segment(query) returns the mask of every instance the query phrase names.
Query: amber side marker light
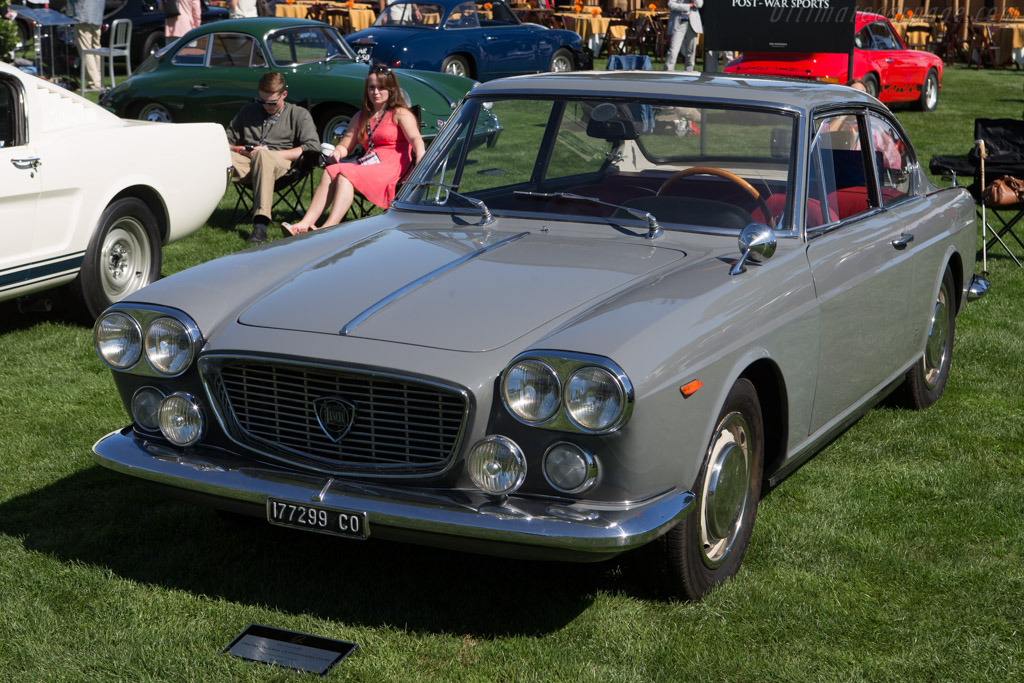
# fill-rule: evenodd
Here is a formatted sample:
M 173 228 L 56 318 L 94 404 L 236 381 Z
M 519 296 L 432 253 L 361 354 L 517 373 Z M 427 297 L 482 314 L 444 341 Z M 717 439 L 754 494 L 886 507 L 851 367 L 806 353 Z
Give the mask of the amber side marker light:
M 684 398 L 688 398 L 698 391 L 702 386 L 702 382 L 699 380 L 694 380 L 680 387 L 680 390 Z

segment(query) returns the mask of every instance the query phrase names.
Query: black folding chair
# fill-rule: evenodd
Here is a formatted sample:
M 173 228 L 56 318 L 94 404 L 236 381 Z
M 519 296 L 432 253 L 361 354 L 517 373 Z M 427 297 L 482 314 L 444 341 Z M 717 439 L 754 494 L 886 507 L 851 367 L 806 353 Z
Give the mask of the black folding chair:
M 967 187 L 979 207 L 979 215 L 993 235 L 984 245 L 987 250 L 999 243 L 1020 267 L 1024 266 L 1007 244 L 1004 238 L 1015 240 L 1024 250 L 1024 243 L 1014 230 L 1024 217 L 1024 203 L 1001 207 L 984 206 L 982 198 L 982 169 L 987 183 L 1005 174 L 1024 179 L 1024 120 L 1012 119 L 993 119 L 975 118 L 974 141 L 984 141 L 987 155 L 983 161 L 977 144 L 966 156 L 935 156 L 930 160 L 929 169 L 933 174 L 952 176 L 953 183 L 957 185 L 957 176 L 972 176 L 973 180 Z M 982 207 L 996 217 L 1000 226 L 989 226 L 982 211 Z
M 275 181 L 272 212 L 282 204 L 292 211 L 292 217 L 298 216 L 300 219 L 305 213 L 308 198 L 311 194 L 313 170 L 322 163 L 323 158 L 319 150 L 308 150 L 303 152 L 298 162 L 293 164 L 290 170 Z M 243 220 L 245 216 L 253 212 L 253 186 L 245 181 L 233 182 L 237 194 L 237 198 L 229 222 L 232 227 Z

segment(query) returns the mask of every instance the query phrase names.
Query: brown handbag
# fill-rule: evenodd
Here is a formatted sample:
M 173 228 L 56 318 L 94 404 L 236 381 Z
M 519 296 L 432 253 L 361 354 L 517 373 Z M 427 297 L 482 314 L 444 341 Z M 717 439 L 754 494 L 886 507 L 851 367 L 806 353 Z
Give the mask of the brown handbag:
M 989 184 L 983 191 L 983 199 L 985 206 L 994 207 L 1005 207 L 1024 203 L 1024 180 L 1008 175 L 1004 175 Z

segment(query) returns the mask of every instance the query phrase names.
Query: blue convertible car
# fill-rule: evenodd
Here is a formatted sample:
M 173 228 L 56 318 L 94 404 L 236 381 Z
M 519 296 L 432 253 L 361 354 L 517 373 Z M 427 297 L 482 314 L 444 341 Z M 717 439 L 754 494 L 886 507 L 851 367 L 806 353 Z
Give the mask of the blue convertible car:
M 362 61 L 376 60 L 393 67 L 440 71 L 484 81 L 505 76 L 530 73 L 591 69 L 593 60 L 591 53 L 583 48 L 580 35 L 572 31 L 551 29 L 535 24 L 523 24 L 504 1 L 476 2 L 472 0 L 432 0 L 428 2 L 397 0 L 385 9 L 371 28 L 349 34 L 345 37 Z

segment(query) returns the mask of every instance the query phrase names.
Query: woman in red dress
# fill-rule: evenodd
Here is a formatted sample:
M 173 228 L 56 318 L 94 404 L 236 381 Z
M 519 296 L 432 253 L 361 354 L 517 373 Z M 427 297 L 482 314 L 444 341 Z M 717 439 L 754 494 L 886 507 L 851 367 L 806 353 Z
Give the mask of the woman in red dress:
M 401 103 L 403 99 L 396 77 L 390 68 L 380 63 L 369 68 L 364 91 L 362 108 L 351 121 L 348 129 L 329 158 L 328 165 L 314 194 L 309 208 L 302 220 L 295 224 L 281 223 L 286 232 L 293 235 L 340 223 L 350 207 L 356 191 L 379 207 L 387 208 L 394 196 L 397 182 L 414 162 L 422 158 L 424 147 L 415 115 Z M 347 157 L 357 141 L 367 151 L 355 162 L 338 162 Z M 318 227 L 316 221 L 330 204 L 332 209 L 324 222 Z

